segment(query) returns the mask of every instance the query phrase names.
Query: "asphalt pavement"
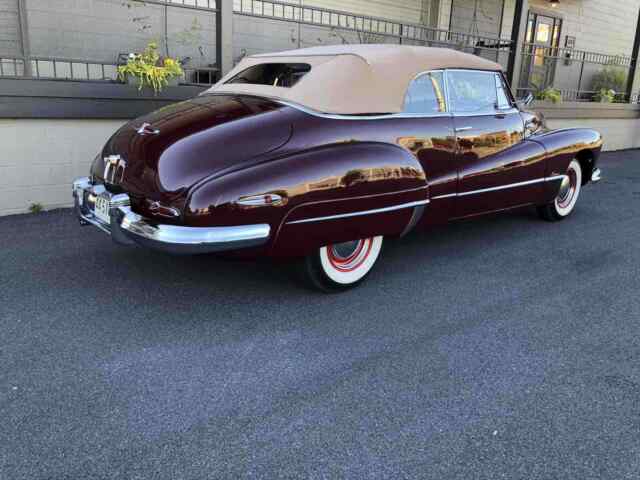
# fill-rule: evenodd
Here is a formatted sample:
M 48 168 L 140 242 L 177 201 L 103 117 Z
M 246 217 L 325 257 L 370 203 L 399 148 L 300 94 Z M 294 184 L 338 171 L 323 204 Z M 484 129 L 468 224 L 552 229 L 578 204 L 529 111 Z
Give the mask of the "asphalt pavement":
M 234 479 L 238 478 L 539 479 L 640 479 L 640 151 L 627 151 L 602 156 L 603 181 L 584 189 L 573 217 L 561 223 L 544 223 L 529 209 L 454 224 L 389 243 L 372 275 L 362 287 L 340 295 L 319 294 L 299 284 L 288 268 L 266 262 L 234 262 L 211 257 L 171 257 L 137 248 L 118 247 L 94 228 L 80 228 L 69 210 L 0 218 L 0 479 Z

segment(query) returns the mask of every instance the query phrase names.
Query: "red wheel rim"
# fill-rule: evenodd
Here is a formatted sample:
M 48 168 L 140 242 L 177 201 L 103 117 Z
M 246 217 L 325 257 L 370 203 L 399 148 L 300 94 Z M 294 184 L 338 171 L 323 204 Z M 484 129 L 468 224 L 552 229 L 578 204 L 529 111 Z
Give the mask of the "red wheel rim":
M 367 259 L 371 251 L 373 244 L 373 240 L 372 238 L 357 241 L 352 251 L 346 255 L 339 253 L 335 245 L 331 245 L 327 246 L 327 254 L 330 265 L 335 269 L 341 272 L 350 272 L 359 268 Z M 345 244 L 341 244 L 343 247 Z

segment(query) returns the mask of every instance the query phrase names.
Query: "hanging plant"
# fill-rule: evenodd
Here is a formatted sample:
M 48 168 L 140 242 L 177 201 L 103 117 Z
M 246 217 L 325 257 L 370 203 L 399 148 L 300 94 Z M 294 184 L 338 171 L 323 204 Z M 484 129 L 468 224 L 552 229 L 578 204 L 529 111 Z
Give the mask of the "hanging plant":
M 126 65 L 118 67 L 118 79 L 126 83 L 132 77 L 137 81 L 139 90 L 143 90 L 146 87 L 153 89 L 156 94 L 168 85 L 170 80 L 182 77 L 184 73 L 178 61 L 171 58 L 161 58 L 158 52 L 158 44 L 151 42 L 142 53 L 134 53 L 130 54 Z

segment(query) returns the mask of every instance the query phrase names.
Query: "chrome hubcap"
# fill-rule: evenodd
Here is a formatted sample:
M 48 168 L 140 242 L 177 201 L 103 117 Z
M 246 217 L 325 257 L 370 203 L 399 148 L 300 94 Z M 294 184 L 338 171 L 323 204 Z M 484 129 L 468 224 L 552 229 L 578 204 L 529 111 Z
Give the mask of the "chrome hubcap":
M 571 186 L 571 182 L 569 176 L 566 176 L 563 180 L 561 185 L 560 188 L 558 197 L 560 201 L 566 200 L 567 195 L 568 196 Z
M 571 205 L 572 202 L 577 190 L 577 175 L 574 169 L 570 168 L 567 173 L 567 175 L 563 181 L 560 190 L 557 200 L 558 206 L 561 208 L 566 208 Z

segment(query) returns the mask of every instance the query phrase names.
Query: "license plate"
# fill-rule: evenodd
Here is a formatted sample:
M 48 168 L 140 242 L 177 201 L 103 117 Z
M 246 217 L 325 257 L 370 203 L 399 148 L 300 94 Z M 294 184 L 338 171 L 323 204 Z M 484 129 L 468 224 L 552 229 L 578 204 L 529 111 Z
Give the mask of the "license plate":
M 110 223 L 110 201 L 108 197 L 98 196 L 96 199 L 94 212 L 97 218 L 101 221 L 108 224 Z

